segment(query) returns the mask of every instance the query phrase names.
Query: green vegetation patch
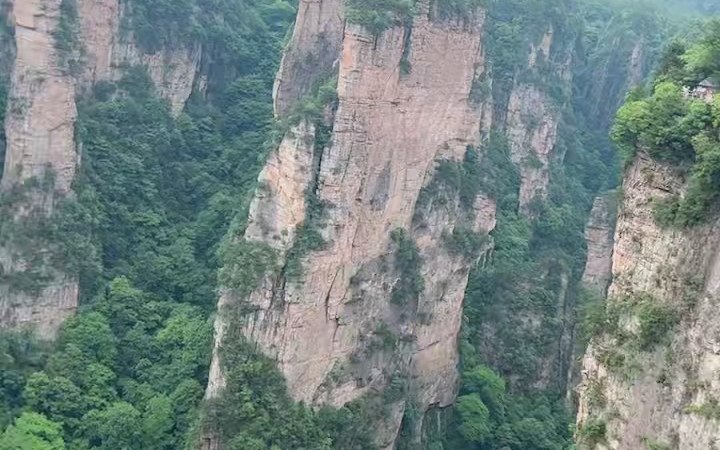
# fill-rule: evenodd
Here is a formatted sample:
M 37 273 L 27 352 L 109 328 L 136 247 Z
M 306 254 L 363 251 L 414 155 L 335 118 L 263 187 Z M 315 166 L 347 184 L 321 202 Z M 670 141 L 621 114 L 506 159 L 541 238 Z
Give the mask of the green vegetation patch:
M 720 68 L 716 63 L 720 50 L 717 39 L 720 34 L 720 21 L 715 20 L 708 23 L 701 38 L 690 46 L 677 41 L 670 45 L 662 59 L 656 78 L 649 93 L 639 89 L 629 94 L 624 105 L 618 111 L 612 131 L 612 136 L 627 164 L 641 151 L 660 161 L 666 162 L 685 174 L 687 179 L 687 190 L 683 196 L 676 196 L 656 203 L 655 218 L 660 225 L 674 227 L 687 227 L 704 223 L 717 212 L 718 196 L 720 189 L 720 141 L 717 136 L 720 125 L 720 101 L 717 96 L 711 101 L 694 97 L 702 82 L 717 83 L 720 79 Z
M 490 241 L 488 234 L 482 234 L 466 228 L 460 227 L 455 227 L 451 233 L 445 232 L 442 236 L 443 241 L 450 253 L 464 257 L 466 260 L 471 261 L 481 255 L 482 251 L 487 248 Z
M 467 19 L 474 16 L 477 13 L 478 9 L 484 6 L 488 3 L 486 0 L 431 0 L 431 12 L 435 13 L 435 17 L 443 20 L 459 18 L 463 19 Z
M 637 344 L 638 349 L 642 351 L 651 351 L 656 345 L 666 343 L 671 331 L 681 321 L 681 312 L 670 306 L 659 304 L 657 300 L 646 294 L 639 294 L 636 298 L 614 299 L 606 301 L 591 301 L 583 311 L 583 320 L 581 324 L 581 330 L 587 339 L 606 333 L 617 340 L 620 345 L 630 341 Z M 622 318 L 629 318 L 634 316 L 638 320 L 638 329 L 636 334 L 632 335 L 621 324 Z
M 75 277 L 97 274 L 101 268 L 93 234 L 94 212 L 84 206 L 80 199 L 72 196 L 64 197 L 59 193 L 54 191 L 55 175 L 51 168 L 46 168 L 44 175 L 27 179 L 21 184 L 14 186 L 9 190 L 0 194 L 0 215 L 6 219 L 0 222 L 0 244 L 8 247 L 13 253 L 13 260 L 20 265 L 16 267 L 0 267 L 0 282 L 6 283 L 11 291 L 22 292 L 36 296 L 55 279 L 58 273 Z M 51 204 L 49 216 L 46 209 Z
M 346 0 L 346 17 L 349 22 L 361 25 L 368 29 L 376 37 L 380 35 L 385 31 L 395 26 L 403 26 L 410 28 L 414 16 L 417 12 L 418 4 L 417 0 Z M 486 2 L 482 0 L 431 0 L 430 5 L 430 17 L 434 20 L 451 20 L 460 19 L 466 21 L 473 17 Z
M 0 436 L 0 448 L 57 448 L 109 450 L 115 448 L 182 448 L 185 434 L 197 418 L 197 408 L 203 395 L 212 340 L 212 325 L 199 309 L 153 298 L 133 287 L 126 278 L 117 278 L 110 283 L 107 291 L 96 299 L 91 311 L 87 311 L 67 321 L 62 328 L 59 339 L 53 347 L 40 345 L 29 335 L 6 333 L 0 334 L 0 419 L 4 428 L 14 416 L 16 424 Z M 55 425 L 51 426 L 38 418 L 35 422 L 39 426 L 13 437 L 12 445 L 4 447 L 9 434 L 15 434 L 22 428 L 27 414 L 41 415 Z M 37 434 L 47 441 L 52 436 L 53 447 L 35 445 Z
M 640 438 L 647 448 L 647 450 L 672 450 L 673 446 L 665 442 L 660 441 L 647 438 L 647 437 Z
M 683 411 L 684 413 L 693 414 L 709 419 L 716 420 L 720 420 L 720 405 L 716 399 L 712 399 L 700 405 L 691 405 L 684 408 Z
M 604 442 L 606 438 L 607 428 L 606 422 L 600 419 L 592 418 L 583 423 L 578 432 L 579 447 L 582 448 L 593 449 L 600 443 Z
M 60 14 L 58 24 L 53 34 L 54 45 L 58 55 L 58 65 L 70 74 L 77 74 L 80 69 L 79 53 L 81 42 L 78 34 L 79 26 L 79 13 L 77 0 L 62 0 L 60 4 Z
M 668 307 L 646 303 L 640 306 L 637 315 L 639 322 L 639 341 L 641 350 L 650 350 L 655 346 L 666 342 L 669 337 L 671 332 L 680 319 L 678 311 Z
M 222 286 L 232 289 L 238 297 L 244 297 L 248 295 L 257 287 L 263 276 L 274 271 L 278 266 L 278 256 L 276 251 L 266 243 L 246 241 L 240 238 L 237 242 L 226 243 L 220 247 L 219 254 L 222 266 L 219 271 L 219 281 Z
M 483 185 L 482 181 L 481 164 L 477 150 L 472 146 L 468 146 L 463 161 L 441 160 L 437 162 L 432 179 L 428 185 L 421 190 L 417 200 L 413 217 L 413 224 L 420 224 L 423 219 L 423 215 L 427 209 L 439 206 L 453 206 L 459 198 L 463 213 L 472 213 L 475 200 Z
M 388 29 L 405 23 L 411 19 L 415 13 L 415 2 L 412 0 L 347 0 L 345 5 L 346 9 L 346 17 L 348 21 L 362 26 L 368 29 L 373 35 L 378 36 Z
M 420 295 L 424 290 L 424 280 L 420 272 L 423 262 L 416 244 L 413 239 L 409 236 L 406 230 L 398 228 L 391 233 L 391 239 L 396 247 L 394 253 L 394 270 L 398 275 L 398 279 L 396 283 L 393 287 L 391 301 L 394 305 L 405 306 L 411 303 L 417 304 Z

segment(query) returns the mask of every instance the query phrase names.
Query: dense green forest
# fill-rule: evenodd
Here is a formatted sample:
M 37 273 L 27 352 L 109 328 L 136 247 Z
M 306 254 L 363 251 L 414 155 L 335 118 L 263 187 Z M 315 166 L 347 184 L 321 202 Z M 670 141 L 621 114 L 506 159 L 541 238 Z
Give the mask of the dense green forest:
M 212 345 L 212 321 L 224 237 L 229 229 L 242 228 L 257 175 L 282 126 L 273 119 L 271 97 L 274 77 L 298 2 L 279 0 L 124 0 L 129 9 L 122 27 L 147 52 L 174 46 L 202 45 L 208 93 L 193 93 L 180 117 L 171 117 L 168 103 L 159 97 L 143 68 L 130 67 L 118 83 L 101 83 L 78 101 L 77 138 L 82 144 L 82 165 L 74 185 L 75 197 L 61 201 L 57 222 L 32 232 L 63 242 L 59 264 L 81 278 L 81 313 L 64 325 L 57 343 L 38 342 L 26 333 L 2 332 L 0 339 L 0 450 L 180 449 L 193 447 L 206 420 L 216 424 L 230 450 L 291 449 L 373 450 L 372 422 L 386 412 L 386 405 L 408 394 L 400 380 L 380 396 L 337 408 L 315 410 L 291 401 L 275 364 L 242 341 L 227 349 L 227 395 L 211 406 L 202 403 Z M 594 195 L 616 187 L 619 165 L 609 138 L 611 118 L 628 90 L 629 56 L 636 41 L 643 43 L 646 69 L 663 50 L 657 81 L 645 91 L 637 90 L 619 113 L 612 135 L 627 159 L 641 143 L 653 156 L 684 165 L 691 175 L 691 196 L 658 206 L 658 218 L 668 225 L 698 223 L 714 205 L 718 174 L 715 106 L 684 99 L 679 86 L 717 75 L 718 27 L 692 45 L 681 40 L 668 47 L 669 37 L 681 31 L 681 26 L 661 14 L 669 6 L 693 17 L 693 11 L 717 12 L 709 2 L 698 0 L 692 10 L 683 2 L 598 2 L 590 0 L 435 0 L 440 18 L 471 14 L 480 6 L 488 10 L 486 35 L 497 109 L 501 111 L 512 83 L 527 82 L 540 86 L 562 112 L 558 153 L 565 157 L 553 163 L 550 199 L 532 206 L 532 220 L 518 213 L 519 174 L 509 159 L 501 120 L 482 148 L 480 189 L 499 200 L 494 259 L 471 274 L 461 340 L 462 384 L 455 408 L 428 412 L 422 450 L 562 450 L 572 447 L 572 409 L 564 401 L 566 380 L 558 378 L 540 388 L 533 387 L 541 360 L 558 361 L 552 373 L 565 375 L 558 349 L 551 347 L 563 330 L 556 300 L 563 276 L 569 278 L 573 323 L 585 298 L 578 284 L 584 262 L 583 228 Z M 411 17 L 416 11 L 410 0 L 348 1 L 348 20 L 365 25 L 376 34 Z M 556 33 L 550 64 L 529 71 L 525 66 L 527 44 L 537 41 L 551 23 Z M 0 111 L 5 112 L 9 67 L 0 61 Z M 529 329 L 516 321 L 522 311 L 542 316 L 542 327 Z M 564 82 L 557 69 L 569 54 L 573 59 L 573 83 Z M 42 287 L 43 277 L 22 280 L 15 288 L 36 291 Z M 502 324 L 491 343 L 482 333 L 484 323 Z M 0 237 L 19 230 L 4 215 L 0 221 Z M 410 429 L 419 411 L 408 408 L 404 430 Z M 399 449 L 418 449 L 411 439 L 400 439 Z M 11 41 L 11 32 L 0 22 L 0 40 Z M 13 205 L 0 197 L 0 213 Z M 0 133 L 0 156 L 4 150 L 4 137 Z M 74 0 L 63 0 L 72 13 Z
M 81 277 L 81 313 L 63 327 L 59 341 L 53 345 L 34 341 L 29 335 L 4 332 L 0 341 L 0 428 L 14 423 L 0 439 L 0 448 L 17 449 L 17 439 L 29 439 L 22 448 L 46 448 L 32 443 L 53 436 L 48 448 L 183 448 L 198 421 L 198 411 L 206 384 L 212 341 L 211 315 L 216 305 L 217 247 L 235 215 L 242 216 L 262 164 L 273 126 L 271 92 L 283 42 L 296 13 L 293 4 L 284 1 L 240 2 L 136 2 L 130 2 L 131 13 L 124 26 L 136 33 L 142 46 L 164 45 L 185 32 L 188 19 L 209 57 L 207 97 L 193 95 L 180 117 L 172 118 L 167 102 L 159 98 L 143 68 L 129 68 L 118 84 L 99 83 L 89 95 L 79 100 L 76 134 L 82 143 L 83 164 L 74 184 L 75 198 L 62 200 L 55 226 L 34 230 L 73 244 L 61 264 Z M 281 384 L 262 394 L 273 398 L 284 395 Z M 32 290 L 42 287 L 42 278 L 17 288 Z M 9 222 L 0 223 L 0 236 L 17 227 Z

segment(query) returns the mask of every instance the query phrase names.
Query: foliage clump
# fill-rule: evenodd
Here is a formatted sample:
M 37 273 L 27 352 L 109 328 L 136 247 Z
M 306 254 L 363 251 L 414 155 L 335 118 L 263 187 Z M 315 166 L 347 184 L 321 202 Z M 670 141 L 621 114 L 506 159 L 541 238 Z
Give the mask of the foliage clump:
M 53 34 L 54 46 L 58 54 L 58 63 L 60 67 L 71 74 L 77 74 L 80 69 L 79 53 L 81 43 L 78 35 L 79 25 L 79 12 L 77 0 L 62 0 L 60 4 L 60 14 L 58 24 L 55 29 Z
M 416 244 L 412 238 L 407 234 L 406 230 L 398 228 L 391 233 L 391 239 L 396 247 L 394 254 L 394 269 L 399 278 L 393 287 L 391 301 L 394 304 L 402 306 L 408 305 L 411 302 L 417 302 L 421 293 L 424 291 L 424 280 L 420 271 L 423 262 Z
M 58 430 L 58 436 L 71 448 L 97 449 L 178 447 L 197 416 L 197 407 L 203 394 L 212 339 L 212 325 L 199 309 L 167 301 L 158 300 L 133 287 L 125 277 L 112 280 L 106 292 L 95 301 L 94 310 L 77 316 L 64 324 L 56 348 L 49 353 L 30 336 L 7 334 L 0 337 L 0 347 L 4 350 L 0 365 L 3 400 L 0 419 L 7 425 L 9 406 L 11 414 L 21 408 L 45 417 L 54 424 L 42 427 Z M 15 426 L 18 431 L 24 422 L 17 418 Z
M 264 52 L 268 45 L 272 46 L 281 44 L 289 22 L 293 20 L 295 12 L 294 3 L 283 0 L 258 2 L 240 2 L 209 0 L 123 0 L 127 7 L 127 12 L 123 18 L 122 29 L 127 37 L 132 36 L 136 44 L 146 53 L 153 54 L 164 49 L 201 46 L 208 52 L 221 59 L 220 72 L 230 71 L 239 64 L 250 63 L 243 68 L 253 69 L 253 61 L 259 57 L 267 57 L 268 53 Z M 268 58 L 267 69 L 276 63 L 275 58 Z
M 430 9 L 435 13 L 437 18 L 444 19 L 452 19 L 456 18 L 467 19 L 477 12 L 478 9 L 486 5 L 486 0 L 433 0 L 430 7 L 435 9 L 434 10 Z
M 597 418 L 592 418 L 583 423 L 578 432 L 578 438 L 581 448 L 586 448 L 591 449 L 596 447 L 596 445 L 602 442 L 606 439 L 607 425 L 605 421 Z
M 679 321 L 679 317 L 678 312 L 671 308 L 649 303 L 645 303 L 640 306 L 637 316 L 639 321 L 639 341 L 641 350 L 650 350 L 656 345 L 665 341 L 674 327 Z
M 413 17 L 415 13 L 415 2 L 412 0 L 347 0 L 346 5 L 346 17 L 349 22 L 358 24 L 368 29 L 373 35 L 378 36 L 388 29 L 404 23 Z
M 717 62 L 720 57 L 720 21 L 714 20 L 707 25 L 703 37 L 690 47 L 676 41 L 670 45 L 662 59 L 652 90 L 649 94 L 639 90 L 632 91 L 618 112 L 612 131 L 612 136 L 626 164 L 634 159 L 638 152 L 645 152 L 651 157 L 669 164 L 687 174 L 687 190 L 683 196 L 673 196 L 657 203 L 655 218 L 662 226 L 687 227 L 703 223 L 716 212 L 720 187 L 720 141 L 717 136 L 720 125 L 720 99 L 716 94 L 712 101 L 693 97 L 693 93 L 704 80 L 717 84 L 720 80 L 720 67 Z
M 447 426 L 447 432 L 440 448 L 539 449 L 549 449 L 565 448 L 569 443 L 567 436 L 567 425 L 570 416 L 556 405 L 553 397 L 540 394 L 530 395 L 509 392 L 507 384 L 498 373 L 486 366 L 479 364 L 462 371 L 462 386 L 457 400 L 453 419 Z
M 219 271 L 219 282 L 224 287 L 232 289 L 238 296 L 243 297 L 247 296 L 257 287 L 263 276 L 273 271 L 278 264 L 276 251 L 267 244 L 259 242 L 251 242 L 242 239 L 236 242 L 226 243 L 220 247 L 219 255 L 222 266 Z
M 491 240 L 487 235 L 478 233 L 470 229 L 462 227 L 455 227 L 451 233 L 446 232 L 442 235 L 443 241 L 448 250 L 453 254 L 463 256 L 466 260 L 471 261 L 479 256 Z
M 0 434 L 0 449 L 7 450 L 65 450 L 66 448 L 62 435 L 60 425 L 49 420 L 43 415 L 31 412 L 26 412 L 16 419 L 15 423 L 7 428 L 4 433 Z
M 436 206 L 452 205 L 458 200 L 464 213 L 472 213 L 475 200 L 482 187 L 481 163 L 477 150 L 472 146 L 468 146 L 463 161 L 442 160 L 438 161 L 432 179 L 428 185 L 421 190 L 417 200 L 413 217 L 414 224 L 421 224 L 425 211 Z
M 690 405 L 684 408 L 683 411 L 684 413 L 693 414 L 709 419 L 720 420 L 720 403 L 715 399 L 711 399 L 699 405 Z

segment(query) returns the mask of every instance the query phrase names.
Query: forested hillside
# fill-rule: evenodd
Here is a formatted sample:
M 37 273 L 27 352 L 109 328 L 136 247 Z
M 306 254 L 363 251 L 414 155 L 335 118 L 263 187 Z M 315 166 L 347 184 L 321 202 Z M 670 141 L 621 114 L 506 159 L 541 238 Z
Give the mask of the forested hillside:
M 52 262 L 80 279 L 80 312 L 64 324 L 57 342 L 38 341 L 29 331 L 0 330 L 0 450 L 180 449 L 197 447 L 204 424 L 212 422 L 226 434 L 228 450 L 293 449 L 373 450 L 373 424 L 392 401 L 409 396 L 402 380 L 378 397 L 337 408 L 312 408 L 291 400 L 275 361 L 258 353 L 250 342 L 231 342 L 226 396 L 213 403 L 202 402 L 210 364 L 219 268 L 233 264 L 233 236 L 246 226 L 249 203 L 267 155 L 288 128 L 287 117 L 273 117 L 272 86 L 298 5 L 291 0 L 124 0 L 127 11 L 122 27 L 148 53 L 175 46 L 201 46 L 204 87 L 195 89 L 181 114 L 174 118 L 168 101 L 160 96 L 143 66 L 126 67 L 119 82 L 99 82 L 79 97 L 75 133 L 82 162 L 70 195 L 57 203 L 52 216 L 28 228 L 13 220 L 19 197 L 48 185 L 41 180 L 0 193 L 0 240 L 26 243 L 39 261 L 52 252 Z M 712 105 L 682 100 L 681 86 L 716 74 L 716 32 L 692 47 L 670 43 L 670 36 L 684 34 L 697 12 L 718 12 L 710 2 L 655 2 L 572 0 L 435 0 L 437 11 L 450 17 L 470 15 L 478 8 L 488 11 L 484 33 L 493 83 L 478 80 L 474 93 L 494 98 L 497 110 L 507 106 L 510 88 L 520 82 L 534 84 L 549 94 L 561 118 L 548 198 L 530 204 L 528 215 L 519 213 L 520 173 L 509 157 L 509 144 L 500 120 L 485 137 L 484 145 L 453 174 L 450 183 L 470 183 L 498 201 L 493 255 L 472 271 L 465 301 L 458 400 L 454 407 L 428 412 L 419 444 L 412 426 L 422 412 L 409 408 L 397 449 L 450 450 L 562 450 L 572 448 L 574 405 L 566 401 L 569 365 L 587 338 L 576 325 L 589 298 L 579 284 L 585 260 L 583 230 L 595 195 L 617 188 L 620 165 L 609 136 L 613 115 L 630 88 L 660 62 L 659 76 L 648 92 L 636 89 L 620 113 L 612 135 L 628 159 L 639 142 L 672 142 L 651 148 L 652 155 L 689 166 L 691 195 L 658 206 L 658 219 L 669 226 L 699 223 L 715 205 L 717 169 L 713 154 L 716 143 L 707 131 L 715 125 Z M 408 19 L 414 10 L 411 0 L 347 1 L 348 20 L 379 33 Z M 19 113 L 7 106 L 13 31 L 0 20 L 0 116 Z M 76 0 L 62 0 L 62 30 L 54 36 L 60 48 L 76 48 Z M 554 28 L 553 59 L 528 70 L 526 48 L 548 29 Z M 48 275 L 40 269 L 26 277 L 7 276 L 0 265 L 0 281 L 28 294 L 41 291 Z M 682 11 L 681 19 L 664 15 L 669 6 Z M 0 130 L 0 165 L 4 159 L 4 134 Z M 379 346 L 397 344 L 390 333 Z M 637 61 L 631 59 L 637 45 L 643 50 Z
M 284 39 L 296 11 L 288 2 L 152 2 L 133 2 L 127 25 L 136 33 L 142 46 L 198 44 L 206 46 L 213 62 L 205 98 L 193 95 L 180 117 L 172 118 L 168 103 L 158 96 L 142 67 L 129 67 L 119 83 L 100 83 L 80 101 L 76 133 L 82 143 L 83 165 L 73 186 L 77 196 L 64 201 L 53 222 L 36 231 L 44 241 L 61 239 L 70 249 L 67 263 L 80 275 L 82 313 L 66 324 L 57 343 L 49 344 L 34 341 L 29 334 L 2 332 L 0 415 L 3 429 L 23 413 L 23 418 L 7 431 L 1 448 L 47 448 L 34 443 L 50 430 L 59 430 L 58 441 L 46 445 L 55 448 L 85 448 L 181 448 L 198 419 L 197 413 L 207 380 L 212 334 L 210 318 L 215 304 L 217 248 L 233 217 L 244 209 L 270 142 L 273 125 L 271 90 Z M 34 290 L 43 279 L 34 279 L 17 288 Z M 0 211 L 11 207 L 11 198 L 5 193 Z M 9 223 L 0 223 L 0 236 L 12 231 Z M 10 44 L 8 34 L 2 34 L 4 46 Z M 44 415 L 42 421 L 30 412 Z

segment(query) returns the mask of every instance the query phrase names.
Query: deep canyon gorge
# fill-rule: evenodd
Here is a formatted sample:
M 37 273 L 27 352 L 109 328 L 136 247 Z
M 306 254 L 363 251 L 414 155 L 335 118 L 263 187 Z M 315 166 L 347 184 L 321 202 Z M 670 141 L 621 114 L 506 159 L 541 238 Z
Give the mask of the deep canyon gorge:
M 0 306 L 0 450 L 262 450 L 632 450 L 720 449 L 720 365 L 718 204 L 720 197 L 720 37 L 720 7 L 706 1 L 484 0 L 0 0 Z

